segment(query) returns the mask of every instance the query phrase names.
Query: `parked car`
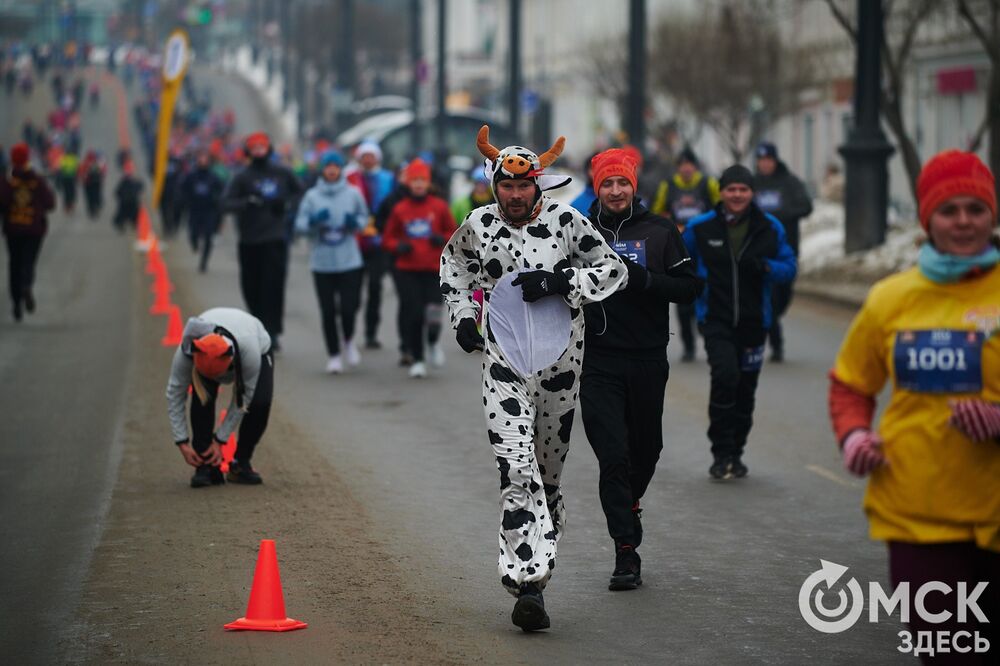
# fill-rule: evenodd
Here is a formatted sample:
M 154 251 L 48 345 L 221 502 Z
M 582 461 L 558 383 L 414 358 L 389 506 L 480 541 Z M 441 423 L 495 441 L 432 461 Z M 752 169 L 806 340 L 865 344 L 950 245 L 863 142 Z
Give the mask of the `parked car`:
M 449 166 L 452 170 L 467 173 L 483 159 L 476 146 L 476 136 L 482 125 L 489 124 L 491 143 L 502 147 L 516 142 L 506 125 L 497 121 L 490 112 L 450 112 L 446 116 L 444 143 L 437 140 L 437 126 L 435 117 L 421 118 L 416 121 L 422 138 L 422 149 L 435 151 L 446 150 L 449 155 Z M 416 152 L 413 141 L 414 114 L 408 110 L 383 113 L 364 120 L 340 134 L 336 141 L 345 151 L 351 151 L 363 140 L 370 139 L 378 142 L 382 150 L 385 164 L 392 168 Z

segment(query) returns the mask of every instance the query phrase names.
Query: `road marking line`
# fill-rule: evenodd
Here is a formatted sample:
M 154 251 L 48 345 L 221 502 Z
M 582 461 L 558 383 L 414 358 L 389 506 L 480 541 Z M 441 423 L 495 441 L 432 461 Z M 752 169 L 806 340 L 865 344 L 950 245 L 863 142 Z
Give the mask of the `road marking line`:
M 827 469 L 817 465 L 810 464 L 805 466 L 806 469 L 822 477 L 846 487 L 855 488 L 861 487 L 862 484 L 857 482 L 845 479 L 833 472 Z

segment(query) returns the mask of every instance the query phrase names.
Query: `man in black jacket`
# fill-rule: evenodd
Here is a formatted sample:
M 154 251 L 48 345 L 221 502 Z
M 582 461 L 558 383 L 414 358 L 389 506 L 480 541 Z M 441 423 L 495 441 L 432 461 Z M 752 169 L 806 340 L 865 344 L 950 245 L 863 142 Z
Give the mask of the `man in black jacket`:
M 200 252 L 199 271 L 205 273 L 212 248 L 212 238 L 218 229 L 220 217 L 220 204 L 225 185 L 221 178 L 212 170 L 212 156 L 208 150 L 201 150 L 197 155 L 195 168 L 184 177 L 179 186 L 179 207 L 188 213 L 189 240 L 193 251 Z
M 271 161 L 272 148 L 267 134 L 260 132 L 249 135 L 245 143 L 245 149 L 250 161 L 250 165 L 233 177 L 223 198 L 224 211 L 236 213 L 241 288 L 248 310 L 263 323 L 272 339 L 272 349 L 279 350 L 278 337 L 282 331 L 285 282 L 287 271 L 289 232 L 285 217 L 286 207 L 302 189 L 300 183 L 290 170 Z
M 779 158 L 775 144 L 763 141 L 756 150 L 755 201 L 760 209 L 778 219 L 784 227 L 788 242 L 797 259 L 799 252 L 799 227 L 801 219 L 811 214 L 813 208 L 811 199 L 804 185 Z M 773 361 L 780 362 L 784 360 L 784 341 L 781 320 L 791 302 L 793 290 L 793 282 L 773 285 L 773 304 L 774 316 L 769 333 Z
M 629 275 L 626 288 L 601 302 L 585 305 L 586 334 L 580 393 L 582 417 L 586 433 L 600 464 L 600 499 L 616 549 L 616 563 L 608 589 L 615 590 L 635 589 L 641 582 L 641 561 L 636 550 L 642 539 L 639 502 L 649 484 L 662 448 L 662 420 L 665 388 L 669 371 L 666 353 L 669 335 L 669 303 L 692 303 L 705 284 L 698 278 L 676 226 L 647 210 L 635 197 L 637 178 L 634 160 L 622 149 L 610 149 L 592 159 L 593 184 L 597 197 L 590 210 L 590 219 L 608 243 L 625 261 Z
M 754 177 L 746 167 L 735 165 L 727 168 L 720 179 L 721 201 L 713 210 L 690 221 L 682 237 L 699 274 L 707 280 L 707 287 L 696 302 L 696 312 L 711 370 L 708 438 L 711 442 L 714 461 L 708 473 L 715 479 L 743 478 L 748 472 L 741 458 L 751 428 L 756 388 L 763 359 L 765 336 L 772 322 L 771 285 L 788 283 L 795 277 L 796 261 L 781 224 L 776 218 L 763 212 L 754 202 Z

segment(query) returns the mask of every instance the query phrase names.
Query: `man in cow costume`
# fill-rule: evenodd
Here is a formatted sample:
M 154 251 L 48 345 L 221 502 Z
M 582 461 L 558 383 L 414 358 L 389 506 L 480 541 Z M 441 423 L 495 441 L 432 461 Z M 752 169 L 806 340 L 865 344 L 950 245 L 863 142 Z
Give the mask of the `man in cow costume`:
M 499 570 L 504 588 L 517 597 L 511 621 L 527 632 L 550 627 L 541 594 L 555 566 L 557 544 L 565 525 L 565 510 L 560 489 L 562 467 L 567 454 L 583 356 L 584 334 L 583 304 L 604 300 L 627 283 L 627 268 L 587 219 L 567 204 L 552 199 L 542 192 L 568 184 L 569 178 L 544 174 L 544 169 L 557 159 L 565 143 L 563 136 L 542 156 L 517 145 L 499 150 L 490 144 L 486 125 L 479 131 L 478 144 L 497 202 L 472 211 L 447 244 L 442 255 L 441 286 L 460 345 L 466 352 L 483 351 L 483 395 L 488 431 L 500 472 L 502 523 L 499 535 Z M 478 307 L 472 292 L 484 290 L 483 338 L 476 325 Z

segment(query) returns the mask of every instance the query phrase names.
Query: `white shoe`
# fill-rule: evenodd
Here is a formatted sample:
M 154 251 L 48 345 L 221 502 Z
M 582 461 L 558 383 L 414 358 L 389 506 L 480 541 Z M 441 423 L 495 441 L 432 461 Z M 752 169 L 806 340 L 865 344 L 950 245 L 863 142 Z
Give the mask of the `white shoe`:
M 326 372 L 330 374 L 339 374 L 343 372 L 344 368 L 341 356 L 340 355 L 330 357 L 326 366 Z
M 347 363 L 352 367 L 360 365 L 361 361 L 361 354 L 352 339 L 345 342 L 345 355 Z
M 445 355 L 443 350 L 439 344 L 429 345 L 428 352 L 428 357 L 432 366 L 439 368 L 444 366 L 445 362 Z
M 410 378 L 425 378 L 427 375 L 427 371 L 426 366 L 424 362 L 420 361 L 421 362 L 416 362 L 410 367 L 409 374 Z

